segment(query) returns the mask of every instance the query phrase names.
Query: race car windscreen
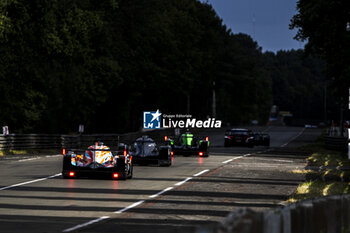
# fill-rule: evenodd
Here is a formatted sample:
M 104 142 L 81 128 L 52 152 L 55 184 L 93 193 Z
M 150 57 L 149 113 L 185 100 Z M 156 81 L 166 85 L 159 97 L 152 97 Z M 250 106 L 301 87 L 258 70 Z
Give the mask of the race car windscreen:
M 133 155 L 135 156 L 144 157 L 152 156 L 156 156 L 158 155 L 158 151 L 156 145 L 157 144 L 153 141 L 143 141 L 139 140 L 141 141 L 136 141 L 133 146 L 134 147 L 133 150 L 134 151 Z

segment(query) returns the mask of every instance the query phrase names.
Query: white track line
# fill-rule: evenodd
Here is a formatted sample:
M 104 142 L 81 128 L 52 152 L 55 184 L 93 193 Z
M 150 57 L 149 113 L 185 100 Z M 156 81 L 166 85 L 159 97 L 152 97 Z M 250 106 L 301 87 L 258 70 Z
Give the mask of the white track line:
M 35 160 L 39 159 L 39 157 L 35 157 L 35 158 L 24 159 L 18 160 L 18 162 L 22 162 Z
M 59 176 L 61 176 L 61 173 L 60 173 L 47 177 L 38 179 L 25 182 L 12 185 L 0 188 L 0 191 L 3 190 L 9 189 L 20 186 L 28 184 L 42 181 L 46 180 Z
M 202 171 L 198 173 L 197 173 L 194 175 L 192 176 L 196 177 L 201 175 L 209 171 L 209 169 L 207 169 Z
M 225 164 L 230 162 L 234 160 L 232 159 L 231 159 L 221 162 Z
M 252 155 L 250 154 L 247 154 L 240 156 L 227 160 L 222 162 L 224 164 L 226 164 L 235 160 L 245 157 Z
M 180 186 L 188 181 L 192 179 L 192 177 L 189 177 L 184 180 L 175 184 L 175 186 Z
M 78 225 L 74 227 L 63 230 L 63 232 L 70 232 L 76 230 L 80 228 L 85 227 L 92 224 L 99 222 L 106 219 L 110 218 L 110 216 L 103 216 L 97 219 L 93 220 L 92 220 L 88 222 Z
M 30 158 L 22 159 L 18 160 L 18 162 L 23 162 L 35 160 L 45 158 L 53 158 L 58 157 L 63 155 L 44 155 L 46 156 L 42 156 Z
M 111 218 L 108 216 L 103 216 L 103 217 L 87 222 L 65 230 L 62 232 L 68 232 L 73 231 L 86 226 L 96 223 L 105 219 Z M 118 211 L 113 212 L 116 214 L 120 214 L 137 206 L 140 205 L 146 201 L 147 200 L 141 200 L 128 206 Z M 172 190 L 175 187 L 169 187 L 153 195 L 149 196 L 149 198 L 155 198 L 163 194 L 168 191 Z M 187 177 L 186 179 L 182 181 L 175 184 L 175 186 L 179 186 L 183 184 L 192 179 L 192 177 Z M 192 176 L 195 177 L 196 177 L 201 175 L 211 170 L 207 169 L 206 169 Z
M 271 161 L 280 162 L 293 163 L 296 161 L 289 160 L 275 159 L 269 159 L 271 158 L 268 159 L 259 157 L 256 159 L 261 160 Z
M 153 195 L 149 196 L 149 198 L 153 198 L 157 197 L 162 194 L 173 189 L 173 187 L 169 187 Z
M 270 125 L 269 127 L 268 127 L 264 130 L 261 132 L 265 132 L 272 128 Z
M 59 157 L 63 157 L 63 155 L 59 154 L 55 155 L 50 155 L 44 156 L 47 158 Z
M 145 200 L 140 200 L 142 201 L 139 201 L 128 206 L 118 211 L 116 211 L 113 213 L 120 214 L 126 211 L 139 205 L 145 202 Z
M 103 216 L 99 218 L 82 224 L 80 224 L 71 228 L 69 228 L 62 231 L 64 232 L 70 232 L 87 226 L 101 221 L 110 218 L 110 216 Z M 116 214 L 120 214 L 128 210 L 144 203 L 145 201 L 146 200 L 141 200 L 126 207 L 120 210 L 113 212 Z
M 74 231 L 76 230 L 87 226 L 101 221 L 110 218 L 110 216 L 103 216 L 99 218 L 98 218 L 82 224 L 77 225 L 73 227 L 63 230 L 63 232 L 69 232 Z M 145 202 L 144 200 L 141 200 L 126 207 L 120 210 L 113 212 L 116 214 L 120 214 L 124 212 L 141 204 Z
M 297 135 L 284 144 L 282 145 L 281 146 L 281 147 L 285 147 L 286 146 L 291 142 L 295 140 L 297 138 L 302 134 L 304 134 L 302 133 L 306 130 L 305 129 L 304 127 L 301 131 L 302 132 L 297 133 L 299 134 Z
M 43 158 L 52 158 L 61 156 L 63 155 L 46 155 L 48 156 L 37 157 L 22 159 L 18 160 L 18 162 L 23 162 L 35 160 Z

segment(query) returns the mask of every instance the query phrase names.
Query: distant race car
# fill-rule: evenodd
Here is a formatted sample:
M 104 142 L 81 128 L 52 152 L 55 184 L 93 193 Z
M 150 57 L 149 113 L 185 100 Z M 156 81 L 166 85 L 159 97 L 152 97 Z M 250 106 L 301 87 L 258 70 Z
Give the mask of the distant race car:
M 188 130 L 187 132 L 183 134 L 176 140 L 171 139 L 166 136 L 164 140 L 168 141 L 171 146 L 173 154 L 176 155 L 197 155 L 201 157 L 208 157 L 209 155 L 209 147 L 210 143 L 209 141 L 209 137 L 202 138 L 196 137 L 191 133 Z
M 153 139 L 148 137 L 149 136 L 143 136 L 140 138 L 136 139 L 135 143 L 133 145 L 132 152 L 131 152 L 133 159 L 133 163 L 136 164 L 143 165 L 147 165 L 152 164 L 160 166 L 171 166 L 172 164 L 172 158 L 171 149 L 170 145 L 166 144 L 166 145 L 159 146 L 155 143 Z
M 254 147 L 255 143 L 254 139 L 254 135 L 252 131 L 248 129 L 230 129 L 232 130 L 228 130 L 225 132 L 224 145 L 225 147 L 234 146 L 241 146 Z
M 63 159 L 63 165 L 62 174 L 63 178 L 76 178 L 89 176 L 93 176 L 104 177 L 114 179 L 120 179 L 124 180 L 128 178 L 132 178 L 133 174 L 133 169 L 132 156 L 129 154 L 127 146 L 123 144 L 120 144 L 117 151 L 113 151 L 107 146 L 105 146 L 102 142 L 98 142 L 94 145 L 90 145 L 87 150 L 71 149 L 69 150 L 63 149 L 64 158 Z
M 261 145 L 262 146 L 270 146 L 270 138 L 269 134 L 260 132 L 253 132 L 254 140 L 254 144 L 257 146 Z

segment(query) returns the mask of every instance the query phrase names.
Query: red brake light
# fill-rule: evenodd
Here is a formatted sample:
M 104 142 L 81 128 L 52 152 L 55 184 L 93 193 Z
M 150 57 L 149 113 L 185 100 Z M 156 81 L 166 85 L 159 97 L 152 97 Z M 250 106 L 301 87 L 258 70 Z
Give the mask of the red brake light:
M 119 178 L 119 174 L 117 173 L 113 173 L 113 178 Z
M 164 140 L 167 141 L 168 139 L 168 137 L 166 136 L 164 136 Z
M 69 172 L 69 176 L 72 177 L 76 176 L 75 175 L 75 172 L 71 172 L 73 171 Z
M 208 141 L 209 141 L 209 137 L 206 137 L 205 140 Z
M 62 155 L 65 155 L 66 153 L 66 149 L 64 147 L 62 150 Z
M 205 154 L 203 152 L 199 152 L 199 156 L 203 156 Z

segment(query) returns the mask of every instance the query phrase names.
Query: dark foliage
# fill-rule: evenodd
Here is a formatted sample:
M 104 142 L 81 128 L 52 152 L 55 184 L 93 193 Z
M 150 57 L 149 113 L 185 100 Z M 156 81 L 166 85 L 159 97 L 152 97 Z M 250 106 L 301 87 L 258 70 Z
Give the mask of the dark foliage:
M 270 107 L 274 103 L 305 118 L 317 117 L 321 109 L 323 85 L 319 82 L 323 80 L 320 70 L 322 64 L 316 58 L 302 59 L 299 51 L 280 52 L 276 55 L 271 53 L 262 53 L 260 47 L 246 34 L 234 34 L 224 26 L 210 5 L 194 0 L 98 0 L 32 0 L 10 0 L 0 2 L 0 124 L 9 125 L 11 132 L 21 133 L 26 132 L 65 133 L 76 132 L 79 124 L 84 124 L 87 132 L 121 132 L 137 130 L 141 127 L 142 111 L 159 109 L 164 113 L 186 113 L 188 108 L 187 103 L 190 99 L 190 113 L 197 118 L 204 118 L 211 114 L 213 85 L 214 81 L 217 98 L 217 118 L 229 123 L 238 124 L 248 123 L 255 118 L 264 124 L 268 120 Z

